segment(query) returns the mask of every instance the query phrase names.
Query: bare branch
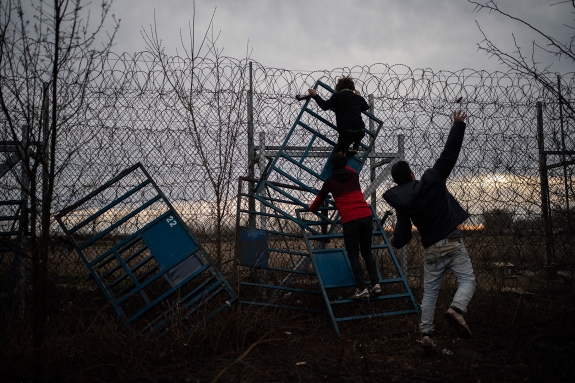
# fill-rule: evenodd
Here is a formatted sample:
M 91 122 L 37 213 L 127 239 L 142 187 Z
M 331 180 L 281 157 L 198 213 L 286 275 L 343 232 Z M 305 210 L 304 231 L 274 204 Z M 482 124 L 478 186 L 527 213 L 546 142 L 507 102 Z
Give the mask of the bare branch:
M 58 0 L 33 2 L 30 10 L 24 11 L 21 0 L 10 0 L 0 4 L 0 111 L 9 128 L 13 141 L 20 141 L 20 147 L 17 152 L 28 181 L 18 178 L 22 191 L 31 207 L 30 218 L 30 246 L 25 250 L 30 254 L 32 289 L 32 323 L 34 354 L 34 376 L 43 377 L 43 337 L 46 320 L 45 303 L 45 286 L 47 271 L 52 207 L 57 174 L 69 161 L 58 162 L 57 159 L 74 156 L 78 148 L 73 148 L 67 153 L 58 153 L 58 139 L 63 130 L 70 129 L 69 123 L 74 118 L 78 118 L 86 108 L 85 91 L 94 80 L 98 65 L 108 54 L 119 25 L 117 21 L 108 41 L 103 40 L 103 50 L 93 49 L 93 45 L 98 41 L 112 2 L 105 0 L 101 3 L 101 19 L 94 30 L 90 32 L 91 18 L 81 18 L 85 8 L 82 0 Z M 25 136 L 19 129 L 22 125 L 27 125 Z
M 553 37 L 543 32 L 529 23 L 525 21 L 503 11 L 498 6 L 495 2 L 491 1 L 484 3 L 477 2 L 472 0 L 468 0 L 468 2 L 475 5 L 475 11 L 478 12 L 485 9 L 491 12 L 495 12 L 500 14 L 510 19 L 518 22 L 535 32 L 542 37 L 548 41 L 548 46 L 556 48 L 556 54 L 561 55 L 565 55 L 575 62 L 575 53 L 571 48 L 570 50 L 570 45 L 564 44 L 559 41 Z M 575 8 L 575 2 L 574 5 Z
M 575 110 L 572 100 L 567 100 L 557 89 L 553 74 L 550 72 L 551 64 L 544 65 L 541 69 L 542 62 L 537 62 L 535 58 L 535 52 L 538 49 L 559 59 L 564 58 L 575 62 L 575 53 L 572 48 L 575 34 L 567 44 L 563 44 L 554 38 L 542 32 L 528 23 L 501 10 L 494 1 L 488 1 L 484 3 L 468 0 L 471 3 L 475 5 L 475 11 L 485 10 L 500 14 L 512 20 L 517 21 L 535 32 L 547 41 L 547 46 L 541 46 L 533 40 L 532 45 L 530 62 L 528 62 L 521 47 L 519 46 L 514 34 L 512 34 L 516 50 L 512 52 L 507 52 L 503 51 L 490 40 L 477 21 L 475 21 L 483 37 L 482 41 L 478 43 L 478 49 L 485 52 L 491 57 L 495 57 L 501 63 L 505 65 L 512 71 L 533 77 L 549 92 L 563 104 L 571 115 L 575 115 Z M 575 0 L 568 1 L 575 7 Z M 555 4 L 563 4 L 569 2 L 565 1 Z

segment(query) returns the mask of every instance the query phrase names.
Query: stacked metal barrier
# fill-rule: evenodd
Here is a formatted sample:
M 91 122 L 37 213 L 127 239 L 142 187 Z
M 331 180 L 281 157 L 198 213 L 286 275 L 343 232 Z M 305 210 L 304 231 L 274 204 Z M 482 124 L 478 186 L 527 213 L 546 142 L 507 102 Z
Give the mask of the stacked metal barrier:
M 326 199 L 325 208 L 311 217 L 302 217 L 301 212 L 316 196 L 321 185 L 331 174 L 330 159 L 336 143 L 329 138 L 326 129 L 336 129 L 335 125 L 319 112 L 312 109 L 308 98 L 274 159 L 268 165 L 259 180 L 240 178 L 238 193 L 236 228 L 236 254 L 241 304 L 319 312 L 326 306 L 338 333 L 339 329 L 331 305 L 335 304 L 352 303 L 347 300 L 329 298 L 325 290 L 349 288 L 353 278 L 349 266 L 340 234 L 341 225 L 332 199 Z M 397 274 L 393 280 L 401 281 L 407 295 L 400 297 L 409 299 L 409 306 L 396 313 L 417 312 L 418 308 L 380 224 L 373 233 L 382 241 L 374 245 L 376 254 L 380 245 L 390 254 L 385 261 L 381 256 L 380 265 L 387 271 L 392 266 Z M 363 112 L 366 117 L 375 122 L 375 129 L 366 128 L 368 143 L 362 141 L 359 153 L 348 157 L 348 165 L 360 173 L 383 123 L 370 112 Z M 322 271 L 334 266 L 346 276 L 338 282 Z M 382 314 L 378 312 L 341 317 L 346 320 L 357 319 Z M 320 87 L 329 92 L 335 92 L 328 86 L 318 80 L 313 89 Z M 317 155 L 318 150 L 326 150 L 321 145 L 327 145 L 329 158 Z M 246 183 L 256 183 L 253 194 L 248 190 L 244 190 Z M 320 256 L 327 253 L 338 254 L 339 258 Z M 374 221 L 379 221 L 374 211 Z M 255 207 L 257 201 L 259 209 Z
M 20 199 L 6 199 L 2 198 L 0 201 L 0 339 L 4 338 L 13 311 L 14 293 L 18 278 L 21 251 L 23 246 L 25 231 L 24 209 L 25 205 L 24 200 Z M 0 165 L 0 179 L 7 175 L 20 162 L 20 158 L 17 154 L 17 147 L 22 143 L 15 141 L 2 141 L 0 144 L 0 152 L 5 154 L 4 160 Z
M 12 313 L 14 292 L 18 275 L 19 258 L 23 239 L 24 229 L 22 225 L 23 209 L 23 201 L 19 200 L 8 200 L 4 201 L 0 201 L 0 339 L 3 339 Z

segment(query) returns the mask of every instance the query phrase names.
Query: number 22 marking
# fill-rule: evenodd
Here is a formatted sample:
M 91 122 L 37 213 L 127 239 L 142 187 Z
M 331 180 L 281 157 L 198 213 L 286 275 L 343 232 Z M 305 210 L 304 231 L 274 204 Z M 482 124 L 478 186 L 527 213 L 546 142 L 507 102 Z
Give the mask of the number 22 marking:
M 175 217 L 171 216 L 165 220 L 168 222 L 168 223 L 170 227 L 176 226 L 177 222 L 174 218 Z

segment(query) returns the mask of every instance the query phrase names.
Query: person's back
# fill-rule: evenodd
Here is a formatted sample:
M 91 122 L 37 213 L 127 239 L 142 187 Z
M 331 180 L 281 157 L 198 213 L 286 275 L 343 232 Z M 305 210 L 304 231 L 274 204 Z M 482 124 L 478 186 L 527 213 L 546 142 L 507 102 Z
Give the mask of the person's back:
M 428 247 L 437 241 L 447 236 L 460 224 L 470 216 L 460 205 L 447 189 L 445 179 L 442 174 L 434 168 L 429 168 L 424 173 L 420 180 L 415 180 L 396 186 L 385 193 L 384 198 L 388 203 L 399 211 L 409 217 L 420 233 L 424 248 Z M 394 237 L 397 243 L 397 247 L 401 247 L 411 239 L 411 229 L 406 237 L 401 232 L 399 238 Z
M 372 215 L 371 210 L 364 197 L 360 187 L 359 178 L 359 174 L 349 166 L 333 170 L 331 175 L 325 182 L 313 203 L 310 207 L 310 211 L 317 211 L 319 207 L 328 194 L 331 193 L 343 223 L 357 219 L 367 217 Z
M 313 97 L 323 111 L 333 108 L 336 115 L 336 125 L 339 131 L 355 131 L 365 129 L 365 124 L 361 116 L 361 112 L 369 109 L 369 106 L 364 98 L 353 91 L 349 89 L 343 89 L 333 94 L 329 100 L 325 101 L 318 95 Z
M 307 90 L 323 111 L 333 109 L 336 115 L 336 125 L 339 136 L 336 148 L 337 153 L 344 154 L 350 152 L 349 147 L 353 142 L 353 153 L 357 153 L 361 141 L 365 134 L 365 124 L 360 113 L 369 109 L 369 105 L 356 89 L 353 80 L 349 77 L 343 77 L 338 80 L 335 89 L 335 93 L 327 100 L 323 100 L 316 90 L 312 89 Z
M 386 201 L 397 210 L 399 227 L 394 236 L 394 246 L 399 248 L 406 244 L 411 238 L 411 223 L 407 224 L 406 219 L 411 220 L 421 234 L 422 244 L 426 248 L 441 239 L 445 238 L 470 216 L 460 205 L 447 189 L 446 181 L 457 161 L 463 140 L 466 124 L 462 121 L 455 121 L 449 135 L 444 149 L 432 168 L 426 170 L 420 180 L 415 180 L 408 164 L 402 161 L 394 166 L 396 172 L 402 172 L 405 178 L 399 181 L 398 185 L 385 192 L 383 196 Z

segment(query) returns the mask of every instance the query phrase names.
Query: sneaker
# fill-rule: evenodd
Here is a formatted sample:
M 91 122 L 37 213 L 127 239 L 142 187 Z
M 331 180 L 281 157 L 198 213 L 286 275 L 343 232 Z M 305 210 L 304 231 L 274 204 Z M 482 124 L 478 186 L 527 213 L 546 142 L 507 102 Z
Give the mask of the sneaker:
M 347 152 L 352 155 L 354 155 L 358 153 L 358 150 L 353 148 L 352 149 L 348 149 L 348 151 Z
M 444 316 L 450 325 L 452 325 L 460 337 L 464 339 L 469 339 L 471 336 L 471 332 L 463 317 L 463 315 L 454 310 L 451 306 L 445 313 Z
M 359 289 L 356 289 L 355 293 L 349 298 L 355 300 L 360 300 L 364 298 L 368 298 L 369 296 L 369 292 L 367 288 L 366 287 L 363 291 Z
M 379 295 L 383 292 L 382 291 L 380 284 L 376 284 L 371 288 L 370 295 Z
M 430 335 L 423 335 L 421 343 L 424 351 L 427 356 L 429 356 L 432 354 L 435 347 L 435 344 L 433 340 Z

